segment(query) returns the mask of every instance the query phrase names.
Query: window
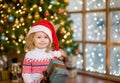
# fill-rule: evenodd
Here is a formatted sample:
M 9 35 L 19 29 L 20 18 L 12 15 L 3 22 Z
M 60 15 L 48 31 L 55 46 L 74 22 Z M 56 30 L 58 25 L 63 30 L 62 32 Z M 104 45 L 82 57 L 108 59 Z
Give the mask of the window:
M 83 52 L 83 55 L 79 55 L 78 58 L 77 68 L 80 69 L 84 69 L 84 71 L 96 72 L 99 73 L 116 76 L 120 76 L 120 4 L 119 6 L 120 0 L 69 0 L 69 3 L 68 10 L 71 16 L 72 21 L 73 19 L 74 34 L 73 36 L 75 41 L 79 42 L 80 46 L 80 51 Z

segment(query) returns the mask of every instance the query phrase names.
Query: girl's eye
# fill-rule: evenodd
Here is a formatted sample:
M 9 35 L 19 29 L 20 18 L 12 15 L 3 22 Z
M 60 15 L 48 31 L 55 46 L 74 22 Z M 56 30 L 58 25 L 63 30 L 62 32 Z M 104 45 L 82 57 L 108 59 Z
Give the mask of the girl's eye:
M 48 38 L 46 35 L 45 38 Z
M 42 37 L 36 37 L 40 39 Z

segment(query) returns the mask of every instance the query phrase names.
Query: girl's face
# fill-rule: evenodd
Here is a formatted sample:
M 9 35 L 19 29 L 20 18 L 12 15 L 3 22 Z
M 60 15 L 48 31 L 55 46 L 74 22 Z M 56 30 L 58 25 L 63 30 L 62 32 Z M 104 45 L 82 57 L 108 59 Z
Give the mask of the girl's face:
M 34 41 L 33 40 L 35 47 L 39 48 L 40 49 L 45 48 L 49 45 L 50 41 L 49 37 L 48 36 L 48 35 L 43 32 L 36 32 L 34 35 L 34 39 L 33 37 Z

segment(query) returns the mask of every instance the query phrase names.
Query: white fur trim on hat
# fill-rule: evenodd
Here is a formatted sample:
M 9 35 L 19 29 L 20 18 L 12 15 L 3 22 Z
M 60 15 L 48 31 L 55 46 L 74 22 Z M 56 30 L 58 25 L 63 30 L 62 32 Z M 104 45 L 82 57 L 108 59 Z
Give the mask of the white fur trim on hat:
M 52 42 L 53 42 L 52 39 L 52 34 L 50 30 L 50 29 L 47 28 L 47 27 L 40 25 L 36 25 L 38 26 L 33 26 L 29 31 L 27 35 L 28 35 L 32 33 L 41 31 L 47 34 L 49 37 L 51 41 Z

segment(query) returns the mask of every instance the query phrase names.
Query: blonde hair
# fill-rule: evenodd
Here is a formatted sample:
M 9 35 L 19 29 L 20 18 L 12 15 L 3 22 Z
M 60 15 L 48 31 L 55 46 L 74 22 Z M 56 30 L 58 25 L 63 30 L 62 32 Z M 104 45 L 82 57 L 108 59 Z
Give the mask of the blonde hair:
M 25 39 L 26 42 L 24 48 L 25 51 L 30 51 L 35 48 L 34 41 L 34 34 L 37 32 L 33 33 L 32 33 L 28 35 Z M 48 52 L 53 48 L 51 47 L 52 45 L 49 37 L 50 44 L 49 42 L 49 45 L 47 47 L 46 52 Z M 45 34 L 46 34 L 46 33 L 45 32 Z

